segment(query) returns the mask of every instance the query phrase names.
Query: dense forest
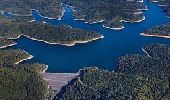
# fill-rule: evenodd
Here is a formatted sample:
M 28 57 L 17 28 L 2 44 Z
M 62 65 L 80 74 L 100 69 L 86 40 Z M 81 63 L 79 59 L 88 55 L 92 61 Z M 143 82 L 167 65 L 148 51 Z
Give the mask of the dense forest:
M 43 64 L 36 63 L 30 64 L 15 64 L 19 61 L 25 59 L 27 59 L 30 55 L 28 54 L 24 51 L 16 49 L 7 49 L 3 50 L 0 50 L 0 100 L 48 100 L 52 97 L 50 97 L 50 93 L 48 89 L 48 84 L 44 80 L 41 75 L 40 73 L 44 71 L 45 70 L 47 66 Z M 4 41 L 0 41 L 0 44 L 4 42 L 5 40 Z M 10 39 L 9 41 L 11 41 Z
M 120 28 L 122 27 L 121 22 L 124 20 L 129 22 L 133 22 L 140 21 L 144 19 L 144 17 L 143 13 L 137 13 L 147 9 L 140 0 L 96 0 L 60 0 L 63 2 L 68 5 L 73 6 L 74 11 L 74 15 L 75 19 L 83 19 L 87 22 L 91 23 L 96 22 L 103 20 L 105 21 L 105 26 L 112 28 Z
M 24 22 L 30 22 L 34 20 L 33 16 L 31 15 L 12 15 L 14 14 L 7 12 L 3 12 L 2 10 L 2 15 L 7 18 L 17 21 Z
M 144 33 L 148 35 L 155 35 L 166 36 L 170 36 L 170 23 L 167 24 L 159 25 L 151 28 L 145 31 Z
M 20 25 L 20 27 L 21 33 L 30 37 L 33 38 L 40 40 L 42 40 L 52 43 L 70 44 L 73 44 L 78 42 L 79 41 L 87 41 L 92 40 L 96 38 L 101 38 L 102 35 L 98 33 L 91 31 L 84 30 L 80 29 L 73 28 L 70 26 L 65 25 L 55 26 L 49 24 L 45 24 L 37 22 L 31 22 L 33 23 L 28 23 Z
M 165 13 L 166 13 L 169 18 L 170 16 L 170 0 L 156 0 L 157 2 L 158 6 L 160 6 Z M 150 2 L 154 2 L 155 0 L 149 0 Z
M 20 30 L 19 29 L 19 23 L 15 20 L 9 19 L 5 17 L 1 14 L 0 15 L 0 28 L 1 26 L 0 31 L 0 37 L 3 38 L 16 38 L 20 36 L 21 34 Z
M 147 57 L 149 56 L 135 54 L 123 56 L 118 59 L 118 65 L 117 69 L 113 72 L 111 72 L 104 70 L 96 68 L 85 68 L 79 71 L 80 75 L 74 79 L 65 86 L 64 86 L 60 92 L 56 95 L 54 100 L 71 100 L 69 99 L 76 100 L 169 100 L 170 98 L 170 94 L 169 96 L 170 90 L 169 85 L 170 73 L 170 58 L 169 60 L 170 54 L 170 47 L 167 46 L 162 44 L 151 44 L 143 47 L 143 49 L 152 57 Z
M 10 45 L 15 44 L 15 41 L 11 40 L 3 39 L 5 38 L 0 38 L 0 48 L 3 48 Z
M 0 37 L 3 38 L 13 39 L 17 38 L 22 35 L 25 35 L 31 38 L 32 38 L 45 41 L 51 43 L 57 44 L 74 45 L 75 43 L 84 42 L 90 41 L 93 40 L 104 37 L 99 33 L 92 31 L 85 30 L 81 29 L 73 28 L 71 26 L 67 25 L 60 25 L 56 26 L 48 24 L 45 24 L 41 22 L 22 22 L 14 18 L 15 19 L 9 19 L 1 15 L 0 18 L 3 21 L 0 21 Z
M 22 60 L 25 59 L 29 58 L 31 55 L 30 55 L 26 52 L 21 50 L 15 49 L 10 49 L 8 50 L 0 50 L 0 65 L 2 66 L 13 65 Z
M 13 66 L 9 67 L 3 66 L 5 67 L 0 67 L 0 100 L 48 100 L 48 93 L 47 84 L 43 79 L 41 75 L 36 70 L 31 67 L 29 67 L 33 65 L 26 64 L 22 64 L 22 65 Z M 37 67 L 37 66 L 38 65 L 34 66 Z
M 62 15 L 63 10 L 64 10 L 62 6 L 60 1 L 58 0 L 0 0 L 0 10 L 1 10 L 13 13 L 14 14 L 25 15 L 29 15 L 31 14 L 31 10 L 34 9 L 38 10 L 42 16 L 44 16 L 52 18 L 60 18 Z

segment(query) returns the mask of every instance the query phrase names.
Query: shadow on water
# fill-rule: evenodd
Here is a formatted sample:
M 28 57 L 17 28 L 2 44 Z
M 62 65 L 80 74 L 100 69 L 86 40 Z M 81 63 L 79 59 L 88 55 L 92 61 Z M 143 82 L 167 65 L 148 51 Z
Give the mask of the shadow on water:
M 93 24 L 89 24 L 85 23 L 82 21 L 77 21 L 73 20 L 72 11 L 70 7 L 66 6 L 65 7 L 65 12 L 63 18 L 60 20 L 52 19 L 50 20 L 46 18 L 47 19 L 42 19 L 36 12 L 33 13 L 34 17 L 39 18 L 41 18 L 40 20 L 45 21 L 48 23 L 55 25 L 67 24 L 72 26 L 72 27 L 85 29 L 87 30 L 91 30 L 99 32 L 105 36 L 105 38 L 99 40 L 84 44 L 77 44 L 76 46 L 70 47 L 63 46 L 59 45 L 49 45 L 44 43 L 31 40 L 25 37 L 22 37 L 15 42 L 19 43 L 13 48 L 18 48 L 23 49 L 27 51 L 31 54 L 34 55 L 34 58 L 28 62 L 39 62 L 44 63 L 49 65 L 49 67 L 48 71 L 51 72 L 76 72 L 81 68 L 89 66 L 95 66 L 103 69 L 114 70 L 116 61 L 120 55 L 121 56 L 128 54 L 133 54 L 135 53 L 144 54 L 141 49 L 142 46 L 147 44 L 154 43 L 164 43 L 170 45 L 170 40 L 168 39 L 157 38 L 151 37 L 146 37 L 140 36 L 140 33 L 145 31 L 147 29 L 156 25 L 157 25 L 170 22 L 170 19 L 166 18 L 166 17 L 163 12 L 161 12 L 160 8 L 154 4 L 149 4 L 145 2 L 148 7 L 149 11 L 145 11 L 145 14 L 146 20 L 140 23 L 124 23 L 125 27 L 126 28 L 120 31 L 116 31 L 108 29 L 102 27 L 101 23 Z

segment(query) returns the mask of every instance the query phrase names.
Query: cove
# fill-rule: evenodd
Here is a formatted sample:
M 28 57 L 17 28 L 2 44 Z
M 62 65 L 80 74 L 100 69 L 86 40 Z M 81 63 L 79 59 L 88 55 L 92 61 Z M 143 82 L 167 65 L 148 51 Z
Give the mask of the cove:
M 36 41 L 31 40 L 25 37 L 22 37 L 16 40 L 17 43 L 18 44 L 11 48 L 18 48 L 26 51 L 35 57 L 27 62 L 38 62 L 43 63 L 48 65 L 48 72 L 65 73 L 77 72 L 80 69 L 84 67 L 88 67 L 93 66 L 112 71 L 116 68 L 116 59 L 117 61 L 120 56 L 123 56 L 127 54 L 144 54 L 144 53 L 141 48 L 145 45 L 147 44 L 154 43 L 162 43 L 170 45 L 170 39 L 159 38 L 151 37 L 146 37 L 140 36 L 140 33 L 144 32 L 145 30 L 154 26 L 170 22 L 170 20 L 166 16 L 156 4 L 152 4 L 145 2 L 145 3 L 148 7 L 149 10 L 144 12 L 146 18 L 144 22 L 138 23 L 124 23 L 125 29 L 118 31 L 113 30 L 104 28 L 101 23 L 93 24 L 89 24 L 85 23 L 82 21 L 75 21 L 72 15 L 72 11 L 70 7 L 66 6 L 64 15 L 61 20 L 42 18 L 38 13 L 33 11 L 33 17 L 37 19 L 37 20 L 44 21 L 51 24 L 56 25 L 67 24 L 72 26 L 72 27 L 85 29 L 87 30 L 91 30 L 99 32 L 105 36 L 104 38 L 96 41 L 91 42 L 84 44 L 78 44 L 72 47 L 63 46 L 59 45 L 51 45 Z

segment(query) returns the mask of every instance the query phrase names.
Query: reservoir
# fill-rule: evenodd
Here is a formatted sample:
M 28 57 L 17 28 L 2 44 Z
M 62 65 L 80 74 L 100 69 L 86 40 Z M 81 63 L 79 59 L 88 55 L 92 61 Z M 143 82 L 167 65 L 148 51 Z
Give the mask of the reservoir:
M 148 7 L 148 10 L 144 12 L 146 19 L 140 23 L 124 23 L 125 28 L 123 30 L 117 31 L 109 29 L 102 27 L 102 23 L 90 24 L 83 22 L 85 21 L 80 21 L 74 20 L 73 16 L 72 15 L 72 9 L 66 5 L 64 15 L 61 20 L 53 19 L 47 19 L 41 18 L 39 14 L 37 12 L 33 12 L 33 16 L 38 19 L 46 22 L 53 25 L 60 25 L 65 24 L 70 25 L 75 28 L 79 28 L 99 32 L 103 35 L 104 35 L 104 38 L 84 44 L 77 44 L 74 46 L 70 47 L 59 45 L 50 45 L 42 42 L 34 41 L 23 36 L 15 41 L 18 42 L 16 43 L 18 44 L 11 48 L 18 48 L 26 51 L 35 57 L 27 62 L 38 62 L 43 63 L 48 65 L 48 72 L 65 73 L 69 73 L 76 72 L 80 69 L 86 67 L 98 67 L 102 69 L 110 70 L 111 71 L 115 69 L 116 67 L 116 62 L 120 56 L 123 56 L 129 54 L 139 54 L 144 55 L 145 53 L 141 50 L 142 46 L 153 43 L 163 43 L 169 45 L 170 45 L 170 39 L 159 38 L 153 37 L 144 37 L 139 34 L 143 32 L 147 29 L 157 25 L 164 24 L 170 22 L 170 20 L 161 10 L 156 4 L 153 4 L 145 2 L 145 3 Z

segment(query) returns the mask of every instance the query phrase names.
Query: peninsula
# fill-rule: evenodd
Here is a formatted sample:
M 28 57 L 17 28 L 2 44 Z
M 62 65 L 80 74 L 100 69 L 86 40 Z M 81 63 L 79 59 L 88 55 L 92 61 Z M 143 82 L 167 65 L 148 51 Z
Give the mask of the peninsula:
M 2 15 L 7 18 L 17 21 L 24 22 L 29 22 L 34 21 L 34 19 L 31 13 L 31 15 L 23 15 L 13 14 L 10 12 L 1 11 Z
M 122 22 L 132 22 L 130 23 L 139 22 L 145 20 L 145 18 L 142 11 L 145 10 L 147 10 L 147 8 L 148 7 L 144 6 L 143 1 L 139 0 L 123 0 L 119 1 L 115 0 L 100 0 L 96 1 L 92 0 L 88 0 L 84 1 L 80 0 L 60 0 L 64 3 L 69 5 L 70 7 L 71 5 L 74 12 L 73 11 L 73 16 L 74 16 L 76 20 L 83 20 L 87 23 L 93 24 L 94 23 L 100 22 L 103 23 L 103 26 L 109 28 L 117 30 L 123 29 L 124 28 L 122 24 Z
M 169 23 L 167 24 L 159 25 L 151 28 L 147 30 L 143 33 L 141 33 L 141 35 L 146 36 L 156 37 L 165 38 L 170 38 L 170 24 Z
M 1 0 L 0 3 L 0 10 L 6 11 L 7 12 L 11 12 L 13 14 L 21 16 L 22 15 L 32 15 L 31 10 L 34 9 L 38 10 L 42 16 L 44 16 L 52 18 L 61 18 L 62 14 L 62 13 L 64 10 L 64 9 L 61 4 L 60 0 L 30 0 L 32 1 L 28 0 L 19 0 L 15 1 L 11 0 Z
M 13 40 L 9 40 L 2 38 L 0 38 L 0 49 L 1 49 L 11 46 L 16 45 L 16 44 Z
M 26 52 L 21 50 L 15 49 L 11 49 L 7 50 L 0 50 L 0 63 L 1 67 L 3 65 L 13 65 L 18 64 L 23 61 L 31 58 L 33 56 L 30 55 Z
M 58 44 L 62 45 L 71 46 L 75 45 L 77 43 L 85 43 L 105 37 L 99 33 L 92 31 L 85 30 L 81 29 L 73 28 L 71 26 L 67 25 L 61 25 L 53 26 L 55 25 L 46 24 L 39 22 L 23 22 L 15 20 L 7 19 L 3 17 L 0 17 L 3 21 L 0 21 L 0 28 L 1 26 L 0 33 L 0 38 L 12 39 L 16 39 L 20 37 L 21 36 L 25 36 L 33 40 L 40 41 L 50 44 Z
M 47 24 L 40 23 L 36 22 L 33 22 L 31 23 L 22 24 L 20 27 L 20 29 L 23 35 L 28 37 L 29 38 L 33 40 L 42 41 L 46 43 L 53 44 L 59 44 L 63 45 L 72 46 L 76 44 L 74 43 L 85 43 L 94 40 L 99 39 L 105 37 L 99 33 L 93 31 L 89 31 L 80 29 L 72 28 L 71 26 L 65 25 L 55 26 Z

